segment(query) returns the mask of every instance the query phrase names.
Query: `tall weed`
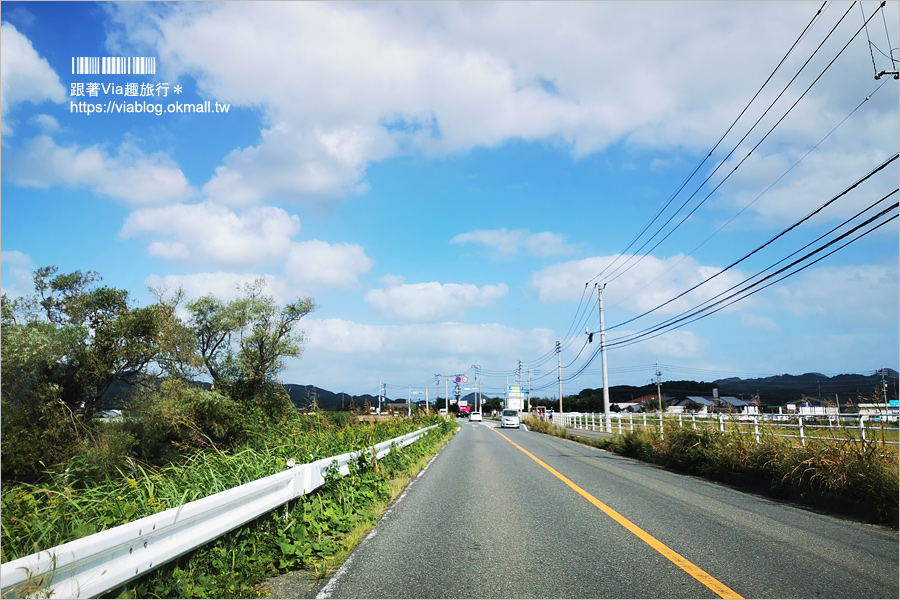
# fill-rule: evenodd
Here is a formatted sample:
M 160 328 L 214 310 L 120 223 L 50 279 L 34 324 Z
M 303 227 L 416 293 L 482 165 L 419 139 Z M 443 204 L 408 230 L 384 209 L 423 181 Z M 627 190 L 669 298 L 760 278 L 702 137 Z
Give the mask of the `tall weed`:
M 875 443 L 861 444 L 854 440 L 852 429 L 842 434 L 849 442 L 838 439 L 810 440 L 805 446 L 795 445 L 791 439 L 777 436 L 778 430 L 764 427 L 760 428 L 760 440 L 739 430 L 737 424 L 723 432 L 710 428 L 679 427 L 675 422 L 666 422 L 662 440 L 658 431 L 642 430 L 630 431 L 614 437 L 588 443 L 630 457 L 664 466 L 681 472 L 748 487 L 755 491 L 793 500 L 828 510 L 851 514 L 868 521 L 898 527 L 898 497 L 900 493 L 900 477 L 896 456 L 884 453 L 884 444 Z
M 86 486 L 78 473 L 70 467 L 50 474 L 45 483 L 4 485 L 0 493 L 0 518 L 2 522 L 0 541 L 0 558 L 4 562 L 42 550 L 261 478 L 284 469 L 288 459 L 293 458 L 300 464 L 364 448 L 437 422 L 438 418 L 420 419 L 399 419 L 375 423 L 360 423 L 343 416 L 315 415 L 289 417 L 266 432 L 254 432 L 245 444 L 227 454 L 212 448 L 185 456 L 178 463 L 158 468 L 132 459 L 123 461 L 123 466 Z

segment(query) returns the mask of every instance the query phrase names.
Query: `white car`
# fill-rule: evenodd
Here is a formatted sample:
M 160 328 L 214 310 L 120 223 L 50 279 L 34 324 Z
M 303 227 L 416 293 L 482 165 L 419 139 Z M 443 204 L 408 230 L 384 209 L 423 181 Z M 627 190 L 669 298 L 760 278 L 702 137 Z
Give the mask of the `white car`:
M 500 428 L 512 427 L 519 428 L 520 426 L 520 419 L 518 411 L 514 409 L 503 409 L 501 413 L 500 422 Z
M 470 421 L 483 421 L 482 414 L 481 412 L 472 412 L 469 417 Z

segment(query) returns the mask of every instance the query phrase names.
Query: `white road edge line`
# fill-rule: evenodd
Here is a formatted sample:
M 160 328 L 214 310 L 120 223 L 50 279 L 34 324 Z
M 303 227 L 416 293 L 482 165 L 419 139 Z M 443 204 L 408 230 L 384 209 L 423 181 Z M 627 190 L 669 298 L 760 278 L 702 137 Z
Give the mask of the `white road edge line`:
M 316 596 L 316 600 L 329 600 L 336 584 L 345 573 L 353 561 L 353 555 L 357 549 L 353 549 L 344 563 L 320 591 Z M 415 481 L 419 479 L 441 452 L 442 448 L 422 469 L 416 477 L 410 481 L 410 482 L 401 494 L 382 515 L 379 519 L 379 521 L 391 513 L 396 505 L 404 499 L 409 488 Z M 364 542 L 376 536 L 378 532 L 377 524 L 364 539 Z

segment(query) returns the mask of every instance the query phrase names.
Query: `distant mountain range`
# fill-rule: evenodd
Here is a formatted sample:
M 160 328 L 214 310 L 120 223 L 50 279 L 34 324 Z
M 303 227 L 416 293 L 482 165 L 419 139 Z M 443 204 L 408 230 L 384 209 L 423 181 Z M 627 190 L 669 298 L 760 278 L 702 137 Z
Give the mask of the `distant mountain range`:
M 834 399 L 837 394 L 842 405 L 857 402 L 862 398 L 872 398 L 883 390 L 881 371 L 868 375 L 844 374 L 831 377 L 818 373 L 808 373 L 801 375 L 783 375 L 751 379 L 727 378 L 709 382 L 685 381 L 665 381 L 660 384 L 664 396 L 682 397 L 692 395 L 713 396 L 713 389 L 718 389 L 718 396 L 733 396 L 747 399 L 758 394 L 762 403 L 766 405 L 779 405 L 798 399 L 803 396 Z M 354 395 L 326 390 L 312 385 L 283 384 L 293 403 L 297 408 L 308 408 L 316 404 L 319 408 L 331 410 L 347 409 L 353 406 L 363 408 L 367 403 L 373 407 L 378 405 L 378 397 L 370 394 Z M 610 386 L 610 402 L 624 402 L 647 395 L 656 395 L 656 384 L 650 384 L 643 386 Z M 104 398 L 104 408 L 117 408 L 126 403 L 133 389 L 125 383 L 115 382 Z M 898 371 L 885 368 L 884 376 L 888 397 L 895 400 L 898 396 Z M 588 397 L 602 392 L 602 390 L 585 389 L 574 395 Z M 474 393 L 462 398 L 470 403 L 474 403 Z M 389 402 L 405 402 L 407 398 L 385 399 Z
M 797 376 L 788 374 L 763 378 L 751 379 L 728 378 L 715 381 L 720 390 L 720 395 L 730 395 L 734 396 L 759 394 L 763 404 L 780 404 L 797 398 L 802 395 L 819 398 L 833 398 L 838 395 L 841 404 L 856 402 L 861 398 L 869 398 L 881 394 L 883 390 L 882 375 L 879 371 L 871 375 L 845 374 L 829 377 L 819 373 L 808 373 Z M 883 380 L 887 387 L 888 398 L 896 399 L 898 391 L 898 372 L 892 369 L 885 369 Z
M 841 404 L 856 403 L 861 398 L 869 398 L 882 391 L 882 378 L 880 371 L 870 375 L 844 374 L 831 377 L 818 373 L 808 373 L 801 375 L 783 375 L 751 379 L 729 378 L 708 382 L 684 381 L 666 381 L 661 384 L 663 395 L 681 397 L 690 395 L 713 396 L 713 389 L 718 389 L 718 395 L 749 398 L 759 394 L 762 403 L 768 405 L 778 405 L 798 399 L 803 396 L 834 398 L 837 394 Z M 353 403 L 361 407 L 368 401 L 371 406 L 377 406 L 377 396 L 368 395 L 354 396 L 332 392 L 313 386 L 286 384 L 287 389 L 295 405 L 302 407 L 310 405 L 314 396 L 319 407 L 329 409 L 346 407 Z M 656 384 L 643 386 L 610 386 L 610 397 L 612 402 L 623 402 L 646 395 L 656 394 Z M 884 380 L 887 384 L 889 398 L 897 399 L 898 372 L 892 369 L 885 369 Z M 583 390 L 579 395 L 589 395 L 600 390 Z M 461 398 L 474 403 L 474 393 Z M 405 398 L 386 400 L 404 402 Z

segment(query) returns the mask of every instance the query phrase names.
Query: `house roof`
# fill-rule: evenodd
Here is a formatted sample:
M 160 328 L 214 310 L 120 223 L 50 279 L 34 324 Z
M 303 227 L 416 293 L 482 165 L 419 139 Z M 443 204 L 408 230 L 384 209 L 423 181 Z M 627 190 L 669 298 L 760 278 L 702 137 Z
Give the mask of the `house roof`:
M 703 405 L 708 407 L 712 405 L 712 398 L 709 398 L 701 396 L 686 396 L 684 399 L 680 400 L 675 404 L 678 406 L 682 406 L 692 402 Z
M 682 406 L 687 404 L 690 402 L 694 402 L 708 407 L 713 405 L 715 401 L 737 407 L 752 405 L 753 403 L 749 401 L 745 401 L 731 396 L 724 396 L 717 398 L 701 396 L 688 396 L 676 403 L 677 406 Z
M 823 399 L 814 397 L 805 397 L 786 403 L 785 405 L 821 406 L 823 406 L 824 402 Z
M 648 395 L 635 399 L 627 404 L 643 404 L 649 402 L 658 402 L 658 396 L 654 394 L 655 395 Z M 661 400 L 664 402 L 669 402 L 675 399 L 675 398 L 669 396 L 663 395 Z
M 719 398 L 719 400 L 733 406 L 741 407 L 753 404 L 752 402 L 739 399 L 734 397 L 728 396 L 723 396 Z

